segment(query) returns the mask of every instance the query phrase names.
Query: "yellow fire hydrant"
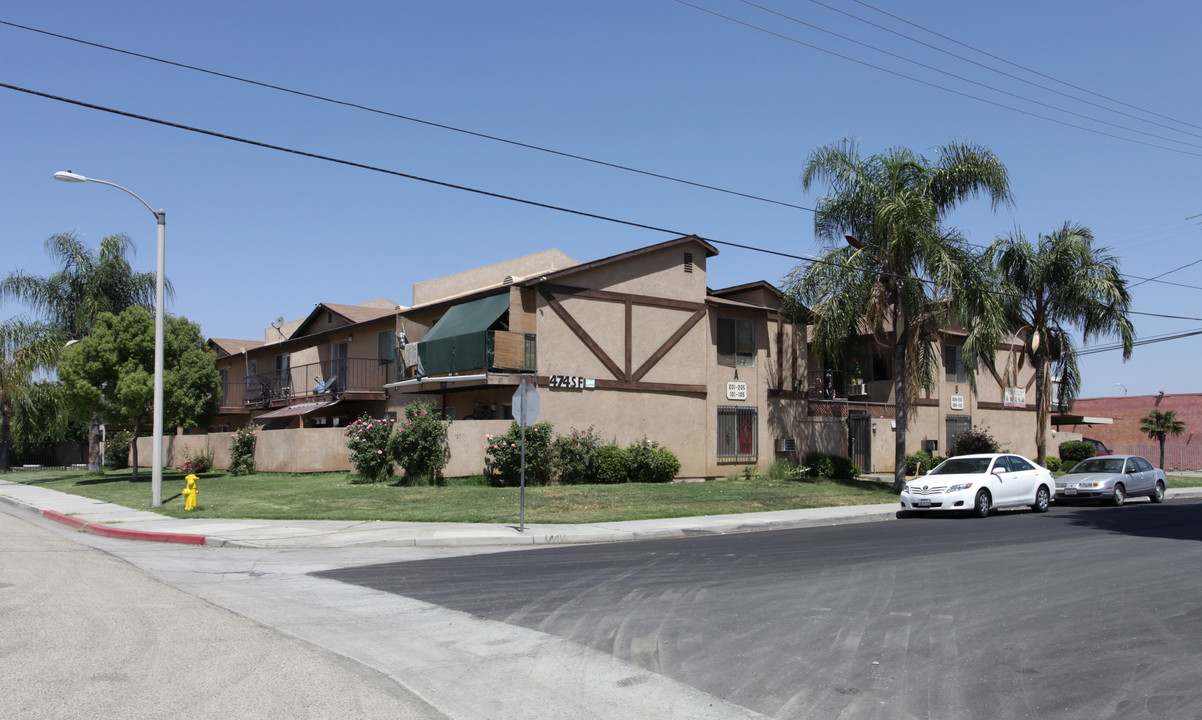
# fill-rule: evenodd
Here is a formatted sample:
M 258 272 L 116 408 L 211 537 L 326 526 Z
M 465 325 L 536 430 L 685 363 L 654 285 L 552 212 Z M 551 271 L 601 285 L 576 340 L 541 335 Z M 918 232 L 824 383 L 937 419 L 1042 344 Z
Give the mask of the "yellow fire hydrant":
M 196 483 L 198 476 L 191 474 L 186 476 L 187 486 L 181 493 L 185 498 L 184 510 L 192 510 L 196 509 L 197 503 L 197 497 L 199 492 L 196 487 Z

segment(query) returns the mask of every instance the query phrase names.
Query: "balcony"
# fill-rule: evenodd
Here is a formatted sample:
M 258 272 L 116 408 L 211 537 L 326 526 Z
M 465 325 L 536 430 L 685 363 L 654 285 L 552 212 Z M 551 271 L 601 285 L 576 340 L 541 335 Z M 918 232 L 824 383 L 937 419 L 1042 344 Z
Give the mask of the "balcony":
M 350 358 L 343 360 L 330 360 L 247 376 L 243 384 L 229 383 L 222 403 L 222 407 L 236 407 L 235 401 L 240 392 L 240 407 L 275 407 L 309 401 L 330 400 L 334 398 L 366 400 L 381 400 L 386 398 L 384 384 L 393 380 L 394 362 L 372 358 Z
M 535 372 L 537 365 L 537 346 L 535 334 L 495 330 L 463 334 L 416 343 L 417 348 L 413 359 L 418 377 L 433 376 L 481 371 L 500 372 Z

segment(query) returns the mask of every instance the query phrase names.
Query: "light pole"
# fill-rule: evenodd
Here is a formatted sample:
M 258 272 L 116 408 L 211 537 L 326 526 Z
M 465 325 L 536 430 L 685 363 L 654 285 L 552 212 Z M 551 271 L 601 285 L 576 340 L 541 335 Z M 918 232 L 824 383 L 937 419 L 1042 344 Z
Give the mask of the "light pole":
M 157 218 L 157 256 L 156 279 L 153 412 L 152 483 L 152 507 L 160 507 L 162 503 L 162 458 L 163 424 L 164 328 L 165 210 L 156 211 L 138 195 L 126 188 L 111 182 L 87 177 L 68 171 L 61 171 L 54 174 L 55 179 L 66 182 L 93 182 L 117 188 L 136 198 Z

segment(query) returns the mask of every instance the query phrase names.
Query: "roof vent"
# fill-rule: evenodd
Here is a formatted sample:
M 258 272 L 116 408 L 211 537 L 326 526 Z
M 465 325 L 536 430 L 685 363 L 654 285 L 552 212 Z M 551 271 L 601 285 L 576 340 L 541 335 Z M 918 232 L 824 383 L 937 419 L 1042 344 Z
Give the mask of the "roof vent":
M 514 277 L 511 275 L 507 275 L 503 281 L 501 285 L 511 285 L 514 281 Z
M 687 273 L 693 273 L 693 254 L 690 252 L 684 252 L 684 271 Z

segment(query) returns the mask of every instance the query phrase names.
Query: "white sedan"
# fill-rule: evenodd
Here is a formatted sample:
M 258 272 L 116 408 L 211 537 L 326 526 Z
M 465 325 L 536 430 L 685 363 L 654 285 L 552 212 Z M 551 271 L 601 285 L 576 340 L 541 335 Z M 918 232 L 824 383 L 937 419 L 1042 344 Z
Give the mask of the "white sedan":
M 1055 483 L 1051 472 L 1026 458 L 1011 454 L 980 454 L 949 458 L 925 475 L 907 482 L 901 494 L 901 505 L 904 512 L 950 511 L 970 512 L 977 517 L 987 517 L 993 509 L 1027 506 L 1036 512 L 1046 512 L 1055 490 Z

